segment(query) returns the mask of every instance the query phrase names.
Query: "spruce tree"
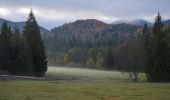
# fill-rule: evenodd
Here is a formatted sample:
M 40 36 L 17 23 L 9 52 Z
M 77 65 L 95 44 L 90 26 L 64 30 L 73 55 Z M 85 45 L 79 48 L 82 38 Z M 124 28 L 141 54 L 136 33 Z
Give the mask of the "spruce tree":
M 10 29 L 7 24 L 5 20 L 3 23 L 1 32 L 0 37 L 0 68 L 4 70 L 10 70 L 11 64 L 11 33 Z
M 146 22 L 143 29 L 143 38 L 142 38 L 145 51 L 147 52 L 145 52 L 147 56 L 148 54 L 147 55 L 149 47 L 150 39 L 150 34 L 151 34 L 147 24 Z
M 8 71 L 12 74 L 20 74 L 15 72 L 19 69 L 16 67 L 18 67 L 16 63 L 17 53 L 18 55 L 20 41 L 21 39 L 19 31 L 20 30 L 16 27 L 15 26 L 13 34 L 11 36 L 11 53 L 12 57 L 11 55 L 11 61 L 12 65 L 10 70 Z
M 22 37 L 19 41 L 18 51 L 16 57 L 16 63 L 15 61 L 16 67 L 13 72 L 15 73 L 13 74 L 22 75 L 30 76 L 34 73 L 32 73 L 33 65 L 32 52 L 27 42 L 26 42 Z
M 36 76 L 44 76 L 44 75 L 47 70 L 47 63 L 46 58 L 45 51 L 42 39 L 41 40 L 40 29 L 36 20 L 32 11 L 32 9 L 30 13 L 29 12 L 29 17 L 26 22 L 26 24 L 24 28 L 24 37 L 28 43 L 30 47 L 32 53 L 33 59 L 33 75 Z
M 146 22 L 143 28 L 142 42 L 143 46 L 144 54 L 144 59 L 145 71 L 147 74 L 147 76 L 151 76 L 149 74 L 151 73 L 149 72 L 153 70 L 152 69 L 151 65 L 152 67 L 151 63 L 152 65 L 151 60 L 151 53 L 152 55 L 151 48 L 152 48 L 151 41 L 151 34 L 147 24 Z
M 168 51 L 167 46 L 166 35 L 164 31 L 163 33 L 163 25 L 161 17 L 159 13 L 158 12 L 158 16 L 157 16 L 154 24 L 152 37 L 151 39 L 150 52 L 149 61 L 150 65 L 148 67 L 146 73 L 147 71 L 147 76 L 150 81 L 168 81 L 167 78 L 167 76 L 169 72 L 167 72 L 167 68 L 168 68 L 167 64 L 168 56 L 167 57 Z
M 32 75 L 32 67 L 33 69 L 32 65 L 33 67 L 32 62 L 32 53 L 28 47 L 28 45 L 22 37 L 20 33 L 18 28 L 16 27 L 15 26 L 13 34 L 11 36 L 11 45 L 12 43 L 11 48 L 11 66 L 9 70 L 10 74 L 19 75 L 24 75 L 28 76 Z
M 166 61 L 166 66 L 164 75 L 166 80 L 169 81 L 170 81 L 170 25 L 165 32 L 166 38 L 165 40 L 167 44 L 167 47 L 166 54 L 167 52 L 166 56 L 167 60 Z

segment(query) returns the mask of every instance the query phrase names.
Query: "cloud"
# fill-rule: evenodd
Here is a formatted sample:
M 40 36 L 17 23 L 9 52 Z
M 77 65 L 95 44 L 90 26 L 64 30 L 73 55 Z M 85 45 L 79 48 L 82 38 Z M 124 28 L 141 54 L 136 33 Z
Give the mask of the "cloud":
M 10 11 L 8 9 L 4 8 L 0 8 L 0 16 L 6 16 L 10 14 Z
M 120 19 L 112 16 L 107 16 L 103 14 L 102 13 L 89 11 L 90 12 L 85 11 L 69 12 L 71 11 L 63 10 L 46 9 L 42 8 L 36 8 L 34 9 L 33 10 L 33 11 L 37 19 L 40 23 L 41 24 L 45 24 L 45 21 L 49 21 L 47 22 L 49 26 L 50 27 L 46 26 L 48 27 L 46 28 L 55 27 L 54 24 L 55 23 L 56 25 L 60 25 L 67 22 L 67 23 L 73 21 L 77 20 L 78 19 L 96 19 L 109 23 Z M 10 19 L 17 21 L 20 21 L 22 18 L 22 21 L 26 19 L 29 12 L 30 12 L 31 8 L 27 7 L 22 7 L 24 8 L 17 8 L 9 9 L 11 8 L 6 9 L 2 9 L 2 13 L 7 17 L 8 17 L 10 13 Z M 52 23 L 52 26 L 49 24 Z M 6 12 L 7 10 L 8 12 L 8 13 Z M 1 8 L 0 11 L 1 13 Z M 7 13 L 4 13 L 5 12 Z M 18 17 L 19 16 L 21 17 Z M 58 23 L 59 22 L 61 23 Z
M 170 5 L 170 0 L 1 0 L 0 7 L 0 16 L 7 19 L 17 21 L 25 21 L 28 16 L 28 14 L 30 10 L 30 8 L 33 8 L 33 10 L 38 21 L 40 25 L 50 28 L 70 22 L 74 21 L 78 19 L 97 19 L 108 23 L 112 23 L 113 21 L 120 20 L 131 20 L 141 18 L 151 21 L 153 21 L 155 16 L 159 10 L 163 16 L 163 18 L 169 18 L 170 14 L 169 10 L 170 8 L 169 3 Z

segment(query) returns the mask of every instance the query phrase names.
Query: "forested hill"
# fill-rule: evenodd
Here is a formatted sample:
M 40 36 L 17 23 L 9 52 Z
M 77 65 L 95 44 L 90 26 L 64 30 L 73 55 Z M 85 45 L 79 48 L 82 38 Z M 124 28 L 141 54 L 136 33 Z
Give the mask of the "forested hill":
M 128 39 L 133 37 L 136 36 L 142 32 L 142 27 L 140 26 L 129 24 L 122 23 L 120 24 L 107 24 L 103 22 L 93 19 L 89 19 L 85 20 L 79 20 L 72 23 L 65 24 L 59 27 L 52 29 L 50 33 L 50 38 L 49 36 L 46 40 L 47 51 L 54 52 L 66 51 L 70 48 L 75 47 L 90 47 L 88 48 L 95 47 L 103 47 L 107 45 L 105 44 L 112 43 L 118 45 L 122 43 Z
M 168 20 L 163 21 L 163 23 L 166 29 L 169 25 L 170 27 L 170 19 Z
M 143 19 L 136 19 L 131 21 L 123 20 L 119 20 L 112 23 L 115 24 L 119 24 L 123 23 L 135 25 L 142 26 L 144 26 L 146 22 L 150 28 L 151 27 L 153 26 L 153 23 L 150 22 Z
M 12 28 L 12 30 L 16 27 L 18 27 L 20 32 L 22 33 L 24 29 L 25 23 L 26 22 L 15 22 L 4 19 L 0 18 L 0 27 L 2 27 L 3 21 L 6 21 L 8 25 Z M 41 34 L 45 35 L 43 34 L 48 33 L 50 32 L 45 28 L 41 26 L 40 25 L 40 30 Z M 0 30 L 1 30 L 1 29 L 0 28 Z
M 136 20 L 132 22 L 134 23 L 127 23 L 127 21 L 121 21 L 120 23 L 114 24 L 107 24 L 101 21 L 94 19 L 88 19 L 86 20 L 78 20 L 74 22 L 70 23 L 51 29 L 51 31 L 49 31 L 43 27 L 40 26 L 40 30 L 42 35 L 44 36 L 43 38 L 45 42 L 45 47 L 46 45 L 47 52 L 55 52 L 66 51 L 70 48 L 75 47 L 84 47 L 82 46 L 97 47 L 103 46 L 107 44 L 109 43 L 107 42 L 114 43 L 115 45 L 119 45 L 123 43 L 127 40 L 131 38 L 135 37 L 142 32 L 142 25 L 143 25 L 145 21 L 143 20 Z M 17 26 L 19 28 L 20 32 L 22 32 L 25 25 L 25 22 L 15 22 L 4 19 L 0 18 L 0 27 L 2 26 L 2 22 L 5 20 L 6 20 L 7 24 L 13 29 Z M 165 27 L 169 25 L 170 25 L 170 20 L 166 20 L 162 22 L 164 23 Z M 152 23 L 147 22 L 145 23 L 149 23 L 149 26 L 152 26 Z
M 88 63 L 92 63 L 92 66 L 95 62 L 97 65 L 97 57 L 102 58 L 105 60 L 108 58 L 114 58 L 116 63 L 117 58 L 116 60 L 115 57 L 117 53 L 118 55 L 117 51 L 121 51 L 123 52 L 121 48 L 125 48 L 125 50 L 129 49 L 130 45 L 137 45 L 142 46 L 139 42 L 142 37 L 144 21 L 139 20 L 134 23 L 120 22 L 122 23 L 112 24 L 107 24 L 101 21 L 99 21 L 95 19 L 89 19 L 85 20 L 78 20 L 74 22 L 65 24 L 61 26 L 54 28 L 51 30 L 49 35 L 45 37 L 44 36 L 44 41 L 49 61 L 49 64 L 71 64 L 79 64 L 88 65 Z M 170 25 L 169 20 L 165 20 L 167 21 L 163 21 L 165 28 Z M 149 29 L 151 32 L 153 24 L 154 23 L 145 22 L 148 23 Z M 114 51 L 115 54 L 107 54 L 108 52 L 107 51 L 110 47 L 109 51 Z M 110 55 L 115 55 L 114 57 L 108 56 Z M 103 59 L 99 59 L 99 64 L 101 61 Z M 126 56 L 122 56 L 123 59 Z M 140 62 L 141 65 L 144 62 Z M 110 61 L 110 62 L 114 62 L 114 61 Z M 133 48 L 136 49 L 138 48 Z M 105 65 L 108 66 L 110 65 Z

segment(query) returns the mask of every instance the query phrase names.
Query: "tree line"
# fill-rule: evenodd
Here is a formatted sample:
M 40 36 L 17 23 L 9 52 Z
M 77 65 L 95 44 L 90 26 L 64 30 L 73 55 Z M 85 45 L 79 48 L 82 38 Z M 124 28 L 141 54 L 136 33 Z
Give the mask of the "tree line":
M 170 27 L 166 28 L 164 26 L 162 22 L 162 19 L 159 12 L 158 15 L 155 20 L 154 27 L 153 25 L 153 30 L 150 32 L 147 27 L 147 25 L 145 25 L 144 30 L 144 35 L 145 39 L 144 44 L 145 49 L 146 67 L 146 74 L 149 81 L 170 81 Z
M 149 27 L 146 23 L 142 29 L 141 33 L 134 33 L 134 30 L 138 27 L 133 27 L 134 29 L 129 30 L 129 28 L 123 29 L 121 29 L 121 31 L 125 30 L 133 33 L 134 34 L 130 34 L 128 38 L 123 38 L 125 39 L 120 38 L 119 34 L 114 34 L 113 38 L 105 38 L 105 35 L 111 31 L 113 30 L 109 29 L 102 31 L 106 34 L 99 34 L 102 35 L 100 39 L 96 38 L 95 42 L 93 38 L 90 39 L 92 40 L 83 41 L 83 38 L 80 42 L 81 37 L 77 38 L 74 36 L 70 36 L 70 34 L 67 34 L 67 37 L 65 37 L 61 40 L 58 35 L 54 35 L 53 37 L 49 37 L 49 41 L 47 41 L 47 47 L 49 47 L 51 42 L 52 43 L 56 43 L 56 44 L 58 48 L 50 48 L 54 51 L 57 51 L 56 55 L 51 57 L 49 51 L 49 59 L 50 63 L 55 62 L 61 65 L 85 67 L 112 70 L 118 70 L 124 72 L 128 72 L 130 77 L 133 81 L 138 81 L 138 76 L 140 72 L 145 72 L 147 77 L 149 81 L 170 81 L 170 27 L 165 27 L 163 24 L 162 19 L 159 13 L 158 12 L 158 16 L 156 16 L 155 22 L 153 26 L 154 27 Z M 68 33 L 71 31 L 66 30 L 64 32 Z M 59 31 L 63 32 L 60 27 Z M 94 37 L 98 37 L 96 33 Z M 118 30 L 120 27 L 115 28 Z M 53 52 L 52 55 L 54 55 Z M 71 37 L 73 38 L 68 38 Z M 55 40 L 56 42 L 53 41 Z M 54 47 L 56 46 L 51 46 Z
M 151 81 L 170 81 L 170 26 L 166 27 L 163 24 L 162 19 L 159 12 L 154 23 L 153 27 L 148 27 L 147 23 L 144 26 L 141 33 L 134 33 L 137 28 L 138 27 L 127 28 L 127 25 L 122 24 L 124 28 L 123 29 L 118 26 L 114 26 L 117 30 L 124 31 L 128 31 L 133 33 L 128 35 L 128 38 L 120 37 L 118 33 L 114 34 L 104 34 L 116 30 L 112 30 L 110 27 L 98 34 L 90 34 L 92 28 L 88 33 L 88 30 L 86 36 L 95 35 L 91 38 L 83 38 L 78 35 L 76 36 L 68 34 L 70 31 L 62 29 L 58 31 L 61 33 L 64 32 L 66 33 L 55 35 L 52 37 L 44 38 L 46 49 L 51 50 L 57 51 L 56 54 L 49 52 L 48 59 L 50 63 L 54 61 L 61 65 L 77 66 L 94 68 L 110 70 L 118 70 L 124 72 L 128 72 L 130 77 L 134 81 L 138 81 L 138 76 L 140 72 L 145 72 L 148 80 Z M 20 33 L 17 27 L 12 31 L 6 22 L 3 23 L 0 36 L 0 69 L 8 71 L 10 74 L 21 75 L 26 75 L 43 76 L 47 70 L 47 64 L 44 45 L 40 34 L 40 30 L 35 18 L 33 12 L 31 11 L 28 19 L 24 28 L 23 34 Z M 56 44 L 58 46 L 52 46 Z M 80 22 L 77 24 L 80 25 Z M 96 39 L 92 38 L 95 37 Z
M 10 27 L 7 25 L 6 21 L 4 21 L 1 29 L 0 38 L 0 69 L 3 70 L 7 71 L 11 74 L 16 75 L 38 76 L 44 76 L 46 71 L 47 71 L 47 64 L 45 52 L 45 47 L 44 49 L 42 38 L 41 40 L 40 30 L 33 13 L 31 9 L 31 12 L 29 13 L 29 17 L 24 28 L 24 29 L 23 33 L 20 33 L 18 28 L 17 27 L 12 31 Z

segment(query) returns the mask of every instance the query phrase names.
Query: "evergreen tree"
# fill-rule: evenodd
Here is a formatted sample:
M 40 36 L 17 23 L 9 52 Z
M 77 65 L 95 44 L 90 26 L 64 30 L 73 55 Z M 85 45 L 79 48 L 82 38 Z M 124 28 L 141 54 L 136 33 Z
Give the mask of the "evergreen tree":
M 143 28 L 142 42 L 143 46 L 144 54 L 144 58 L 145 72 L 147 73 L 151 73 L 149 72 L 153 69 L 149 66 L 153 66 L 151 64 L 151 53 L 152 55 L 151 49 L 152 45 L 151 47 L 151 34 L 147 24 L 146 22 Z
M 167 31 L 165 31 L 165 37 L 166 35 L 165 43 L 168 43 L 165 45 L 167 45 L 166 49 L 167 47 L 166 54 L 166 66 L 164 70 L 166 72 L 164 73 L 165 79 L 166 81 L 170 81 L 170 25 L 167 29 Z
M 145 55 L 147 56 L 148 54 L 148 50 L 150 46 L 149 47 L 150 41 L 150 33 L 147 23 L 145 23 L 143 30 L 143 38 L 142 38 L 145 51 Z
M 168 51 L 168 47 L 166 39 L 166 35 L 163 31 L 163 25 L 161 17 L 159 13 L 158 12 L 158 17 L 157 15 L 156 20 L 154 24 L 152 37 L 151 39 L 150 52 L 149 61 L 150 65 L 148 67 L 146 72 L 147 74 L 148 79 L 151 81 L 168 81 L 167 77 L 170 77 L 168 76 L 167 76 L 169 72 L 167 72 L 168 68 L 167 64 L 168 56 L 167 57 Z
M 21 36 L 18 28 L 16 26 L 14 30 L 14 31 L 11 37 L 11 45 L 12 43 L 11 47 L 12 45 L 11 49 L 12 53 L 11 54 L 11 62 L 12 64 L 10 69 L 9 70 L 10 73 L 16 75 L 30 75 L 28 76 L 32 75 L 32 67 L 33 69 L 32 65 L 33 67 L 32 62 L 32 54 L 29 48 L 28 43 L 26 43 L 24 39 Z
M 47 70 L 47 63 L 46 58 L 45 51 L 42 39 L 41 40 L 40 30 L 35 18 L 33 13 L 31 9 L 31 12 L 29 13 L 29 17 L 24 28 L 24 37 L 28 43 L 30 47 L 32 53 L 33 59 L 33 75 L 36 76 L 44 76 L 44 75 Z
M 11 52 L 11 33 L 10 29 L 7 24 L 5 20 L 3 23 L 1 32 L 0 37 L 0 68 L 4 70 L 9 70 L 11 66 L 11 55 L 12 57 Z
M 8 71 L 12 74 L 16 74 L 16 70 L 19 69 L 16 67 L 18 67 L 16 63 L 16 60 L 19 49 L 19 46 L 21 38 L 19 30 L 16 26 L 13 33 L 11 36 L 11 53 L 12 57 L 11 55 L 11 61 L 12 65 L 10 70 Z
M 28 44 L 24 39 L 20 39 L 19 41 L 19 45 L 18 52 L 17 52 L 15 64 L 16 68 L 13 70 L 14 74 L 20 75 L 24 75 L 31 76 L 32 74 L 33 64 L 32 59 L 33 61 L 32 56 L 32 52 Z
M 106 67 L 106 69 L 114 69 L 114 60 L 113 47 L 112 46 L 108 46 L 106 50 L 104 59 L 104 63 Z

